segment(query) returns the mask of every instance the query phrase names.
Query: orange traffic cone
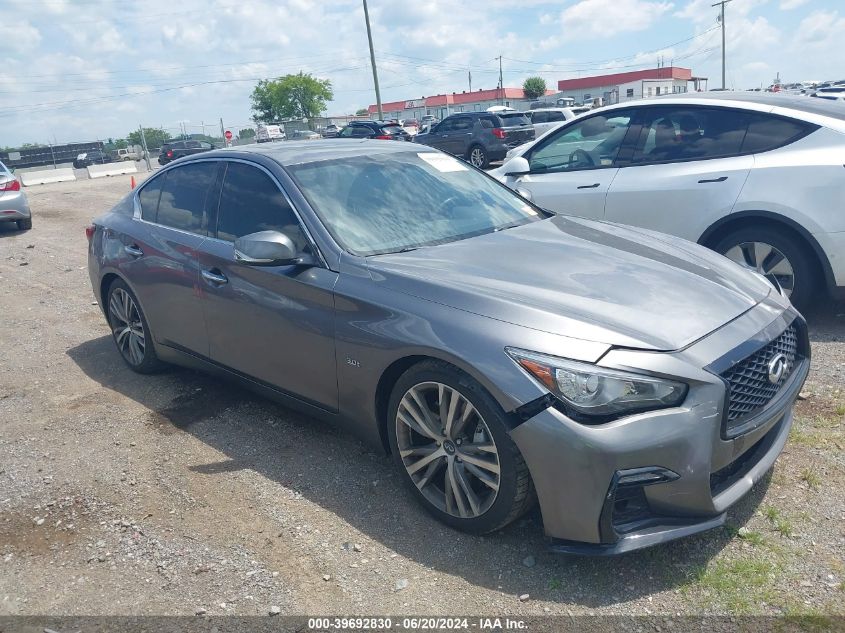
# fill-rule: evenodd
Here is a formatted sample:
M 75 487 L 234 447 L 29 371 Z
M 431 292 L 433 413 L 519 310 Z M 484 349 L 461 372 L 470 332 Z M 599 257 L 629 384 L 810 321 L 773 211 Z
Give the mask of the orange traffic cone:
M 134 176 L 131 176 L 130 184 L 130 188 L 133 189 L 136 187 L 136 182 Z

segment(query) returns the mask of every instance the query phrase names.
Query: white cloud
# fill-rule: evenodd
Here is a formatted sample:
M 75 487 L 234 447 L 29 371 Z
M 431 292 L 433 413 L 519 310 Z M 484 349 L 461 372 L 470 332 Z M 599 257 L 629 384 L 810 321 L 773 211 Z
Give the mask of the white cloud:
M 640 31 L 646 29 L 675 6 L 670 2 L 639 0 L 582 0 L 564 10 L 561 14 L 560 19 L 566 37 L 582 39 L 597 37 L 609 37 L 621 32 L 632 31 Z
M 781 0 L 780 5 L 780 10 L 791 10 L 807 4 L 810 0 Z
M 801 21 L 796 30 L 797 36 L 797 41 L 818 48 L 830 48 L 834 50 L 839 48 L 839 41 L 845 28 L 845 17 L 840 17 L 838 11 L 815 11 Z
M 24 20 L 19 22 L 8 20 L 7 17 L 0 18 L 0 50 L 18 51 L 28 51 L 37 47 L 40 43 L 42 39 L 40 31 L 28 21 Z

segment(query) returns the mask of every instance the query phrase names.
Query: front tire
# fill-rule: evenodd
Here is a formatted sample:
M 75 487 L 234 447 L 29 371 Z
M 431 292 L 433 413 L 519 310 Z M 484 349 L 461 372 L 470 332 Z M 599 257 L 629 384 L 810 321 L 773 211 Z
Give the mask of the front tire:
M 790 300 L 800 311 L 808 307 L 818 286 L 819 275 L 818 266 L 808 247 L 792 235 L 774 227 L 745 227 L 729 233 L 715 244 L 714 250 L 740 264 L 753 269 L 771 279 L 776 280 Z
M 505 412 L 477 381 L 445 362 L 431 360 L 414 365 L 401 376 L 394 387 L 388 407 L 388 434 L 393 458 L 402 471 L 404 479 L 421 505 L 437 519 L 457 529 L 476 534 L 485 534 L 502 528 L 527 512 L 535 500 L 534 488 L 525 461 L 509 435 Z
M 116 346 L 127 365 L 134 371 L 141 374 L 150 374 L 161 370 L 164 364 L 157 358 L 149 326 L 137 298 L 127 284 L 117 278 L 110 286 L 106 301 L 108 320 Z
M 485 169 L 490 165 L 489 157 L 485 149 L 479 145 L 473 145 L 468 151 L 467 160 L 474 166 L 480 169 Z

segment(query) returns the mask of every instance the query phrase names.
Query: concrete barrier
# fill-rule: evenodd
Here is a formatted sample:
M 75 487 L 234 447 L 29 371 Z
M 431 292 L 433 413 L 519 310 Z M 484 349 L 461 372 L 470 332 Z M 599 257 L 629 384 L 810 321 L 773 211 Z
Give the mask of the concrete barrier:
M 87 167 L 88 174 L 91 179 L 110 176 L 129 174 L 138 172 L 135 162 L 117 162 L 119 163 L 96 164 Z
M 17 174 L 24 186 L 62 182 L 77 180 L 73 168 L 61 168 L 59 169 L 51 169 L 35 171 L 21 172 Z

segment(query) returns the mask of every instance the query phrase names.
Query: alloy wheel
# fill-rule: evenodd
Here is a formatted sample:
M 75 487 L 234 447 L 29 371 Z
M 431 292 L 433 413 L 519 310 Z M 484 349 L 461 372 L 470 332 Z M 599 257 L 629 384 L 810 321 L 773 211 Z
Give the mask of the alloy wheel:
M 471 150 L 470 156 L 470 161 L 474 166 L 479 168 L 483 166 L 485 162 L 485 155 L 483 149 L 476 147 Z
M 795 281 L 795 276 L 792 264 L 780 250 L 771 245 L 764 242 L 742 242 L 724 253 L 726 257 L 742 265 L 755 270 L 778 284 L 788 298 L 794 289 Z
M 124 357 L 131 365 L 138 366 L 144 361 L 145 353 L 145 332 L 138 308 L 132 296 L 122 288 L 115 288 L 111 294 L 109 305 L 110 322 L 115 340 L 119 350 Z
M 412 481 L 427 500 L 436 508 L 455 517 L 469 519 L 481 516 L 491 507 L 498 493 L 501 477 L 500 461 L 496 445 L 489 428 L 476 408 L 459 391 L 439 382 L 424 382 L 411 387 L 403 396 L 398 406 L 395 422 L 398 448 L 404 466 Z

